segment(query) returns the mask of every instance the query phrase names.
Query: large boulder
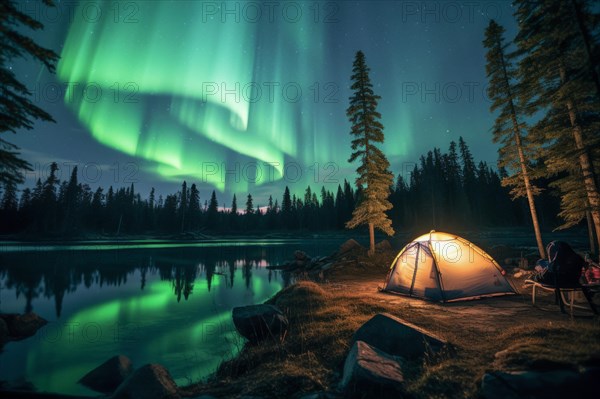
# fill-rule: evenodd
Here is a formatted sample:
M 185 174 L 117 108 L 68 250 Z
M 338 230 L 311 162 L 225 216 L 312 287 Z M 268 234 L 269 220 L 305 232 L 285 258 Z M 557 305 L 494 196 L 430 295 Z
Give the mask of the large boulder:
M 344 391 L 347 397 L 401 397 L 404 390 L 404 377 L 402 371 L 402 366 L 403 360 L 399 357 L 387 354 L 368 344 L 362 341 L 357 341 L 353 345 L 346 359 L 344 367 L 342 380 L 340 384 L 340 389 Z
M 383 240 L 376 244 L 375 243 L 375 247 L 376 251 L 382 252 L 392 250 L 392 247 L 389 241 L 387 240 Z
M 576 392 L 580 392 L 580 388 L 585 388 L 581 383 L 581 376 L 578 372 L 571 370 L 554 370 L 552 371 L 526 371 L 496 372 L 486 373 L 483 377 L 481 387 L 481 393 L 484 398 L 489 399 L 546 398 L 559 398 L 570 397 Z
M 349 252 L 356 249 L 364 249 L 357 241 L 353 239 L 349 239 L 340 246 L 338 252 L 339 255 Z
M 381 313 L 376 315 L 364 324 L 354 333 L 352 342 L 363 341 L 389 354 L 402 357 L 408 359 L 413 359 L 422 357 L 426 354 L 432 355 L 437 353 L 447 345 L 447 341 L 423 329 L 394 316 L 386 313 Z
M 296 250 L 294 253 L 294 258 L 295 260 L 310 261 L 311 257 L 306 254 L 306 252 L 300 250 Z
M 234 308 L 232 312 L 233 321 L 236 328 L 239 333 L 253 343 L 257 343 L 268 338 L 275 339 L 281 339 L 285 334 L 289 325 L 287 318 L 277 306 L 265 304 L 260 304 Z
M 47 321 L 35 313 L 31 312 L 22 315 L 18 314 L 6 314 L 0 315 L 0 319 L 3 319 L 7 326 L 10 337 L 13 340 L 21 340 L 33 336 L 42 327 L 47 324 Z
M 295 259 L 294 263 L 296 267 L 306 267 L 310 265 L 311 261 L 311 257 L 307 255 L 304 251 L 296 250 L 294 253 L 294 259 Z
M 133 372 L 133 368 L 131 360 L 127 357 L 122 355 L 118 355 L 111 358 L 94 369 L 89 372 L 79 380 L 79 383 L 93 390 L 104 393 L 113 393 L 121 383 Z
M 114 399 L 173 399 L 180 398 L 176 384 L 167 370 L 162 366 L 158 364 L 147 364 L 137 370 L 126 379 L 117 389 L 111 398 Z

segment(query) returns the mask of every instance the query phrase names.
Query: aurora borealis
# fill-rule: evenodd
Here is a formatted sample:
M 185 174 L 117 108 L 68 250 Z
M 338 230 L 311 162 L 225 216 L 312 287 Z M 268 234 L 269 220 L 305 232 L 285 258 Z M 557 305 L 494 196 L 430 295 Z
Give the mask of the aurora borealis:
M 488 132 L 492 122 L 484 92 L 486 83 L 482 45 L 483 29 L 491 16 L 512 27 L 511 5 L 500 2 L 233 2 L 189 1 L 86 1 L 58 3 L 57 13 L 45 14 L 26 1 L 23 10 L 35 14 L 47 27 L 39 40 L 62 55 L 55 77 L 29 66 L 20 69 L 43 105 L 57 120 L 56 125 L 40 124 L 35 133 L 16 136 L 26 158 L 36 166 L 55 160 L 79 165 L 96 164 L 105 179 L 93 183 L 122 185 L 130 182 L 110 169 L 135 162 L 135 182 L 142 191 L 154 186 L 161 192 L 183 180 L 199 183 L 202 189 L 217 189 L 227 202 L 232 194 L 251 192 L 262 205 L 270 193 L 277 198 L 286 184 L 298 194 L 308 185 L 335 188 L 344 178 L 354 180 L 354 167 L 349 164 L 349 126 L 345 114 L 352 57 L 356 50 L 363 49 L 371 68 L 375 91 L 382 96 L 381 108 L 387 141 L 383 147 L 396 174 L 409 171 L 420 155 L 435 145 L 446 149 L 450 141 L 464 135 L 480 158 L 495 164 L 496 154 Z M 49 101 L 48 87 L 59 87 L 60 101 Z M 42 173 L 43 166 L 28 176 L 29 184 Z

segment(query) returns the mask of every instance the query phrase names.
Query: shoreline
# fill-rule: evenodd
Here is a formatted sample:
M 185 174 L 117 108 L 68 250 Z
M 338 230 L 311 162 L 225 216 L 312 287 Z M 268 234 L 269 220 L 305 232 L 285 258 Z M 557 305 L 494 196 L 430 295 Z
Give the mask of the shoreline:
M 572 318 L 564 314 L 553 303 L 553 294 L 541 294 L 535 307 L 531 305 L 530 292 L 522 289 L 523 279 L 510 278 L 518 289 L 518 294 L 445 304 L 378 292 L 377 286 L 382 284 L 388 267 L 376 264 L 394 255 L 394 250 L 376 256 L 368 267 L 364 256 L 358 256 L 354 265 L 326 274 L 325 282 L 302 281 L 281 290 L 265 303 L 279 306 L 290 320 L 290 328 L 283 342 L 267 342 L 256 345 L 246 344 L 235 358 L 222 363 L 218 370 L 206 381 L 180 388 L 186 398 L 201 395 L 219 397 L 237 397 L 248 396 L 282 398 L 326 398 L 345 397 L 338 387 L 354 330 L 376 314 L 387 313 L 399 317 L 446 339 L 456 351 L 455 355 L 407 364 L 405 372 L 407 396 L 417 398 L 444 397 L 480 398 L 482 379 L 489 371 L 541 370 L 600 366 L 600 323 L 583 312 Z
M 444 392 L 462 392 L 464 397 L 478 397 L 482 377 L 489 370 L 513 370 L 520 365 L 530 363 L 553 367 L 577 367 L 600 359 L 600 326 L 598 320 L 579 315 L 571 320 L 554 306 L 552 294 L 542 294 L 537 307 L 532 306 L 528 291 L 519 290 L 517 295 L 464 302 L 442 304 L 378 292 L 377 287 L 382 284 L 391 262 L 398 252 L 394 249 L 378 252 L 374 258 L 367 258 L 364 248 L 348 256 L 343 267 L 334 267 L 324 274 L 321 282 L 299 279 L 298 283 L 282 289 L 265 302 L 280 306 L 290 318 L 290 330 L 284 341 L 255 345 L 245 344 L 236 357 L 222 362 L 216 372 L 202 382 L 179 388 L 183 398 L 204 395 L 223 397 L 251 395 L 262 397 L 288 398 L 293 397 L 290 385 L 305 395 L 326 392 L 328 396 L 313 397 L 340 397 L 337 388 L 353 332 L 375 314 L 385 312 L 404 319 L 443 337 L 458 349 L 458 357 L 438 359 L 428 364 L 409 364 L 407 371 L 407 392 L 414 397 L 444 396 Z M 557 353 L 544 353 L 545 345 L 553 345 Z M 38 397 L 69 397 L 63 395 L 38 393 Z M 510 278 L 519 289 L 523 279 Z M 540 357 L 531 358 L 531 352 L 539 352 Z M 498 259 L 508 272 L 513 270 Z M 510 355 L 497 356 L 504 351 Z

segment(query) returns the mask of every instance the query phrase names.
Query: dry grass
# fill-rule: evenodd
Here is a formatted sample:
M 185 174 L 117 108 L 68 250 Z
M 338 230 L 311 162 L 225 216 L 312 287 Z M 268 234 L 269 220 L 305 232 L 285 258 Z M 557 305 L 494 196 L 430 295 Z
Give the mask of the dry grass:
M 436 358 L 408 364 L 405 371 L 407 394 L 415 398 L 457 397 L 472 398 L 477 397 L 481 378 L 486 371 L 496 369 L 515 370 L 529 368 L 541 369 L 564 368 L 576 368 L 588 364 L 600 364 L 600 328 L 597 318 L 571 318 L 560 314 L 557 308 L 546 312 L 532 306 L 523 297 L 497 298 L 451 305 L 441 305 L 377 292 L 376 287 L 382 283 L 393 254 L 384 254 L 367 268 L 368 262 L 373 262 L 360 254 L 353 254 L 355 261 L 327 276 L 329 283 L 318 284 L 307 281 L 302 281 L 281 291 L 269 301 L 282 309 L 289 318 L 290 328 L 283 342 L 267 342 L 257 346 L 246 345 L 235 359 L 223 363 L 213 378 L 206 383 L 188 387 L 185 392 L 191 396 L 204 393 L 222 397 L 236 397 L 247 395 L 289 399 L 308 392 L 335 390 L 340 379 L 343 365 L 354 331 L 375 314 L 381 312 L 388 312 L 445 337 L 455 349 L 452 355 L 444 354 Z

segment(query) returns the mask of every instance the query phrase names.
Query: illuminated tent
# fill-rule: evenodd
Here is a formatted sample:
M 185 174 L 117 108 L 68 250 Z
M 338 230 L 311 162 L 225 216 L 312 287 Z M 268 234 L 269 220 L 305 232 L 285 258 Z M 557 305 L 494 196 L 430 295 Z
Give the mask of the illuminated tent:
M 433 231 L 417 238 L 403 248 L 392 263 L 384 287 L 385 291 L 436 301 L 447 302 L 460 300 L 475 299 L 483 297 L 514 294 L 515 290 L 508 280 L 504 276 L 504 271 L 493 258 L 484 251 L 467 240 L 456 235 Z

